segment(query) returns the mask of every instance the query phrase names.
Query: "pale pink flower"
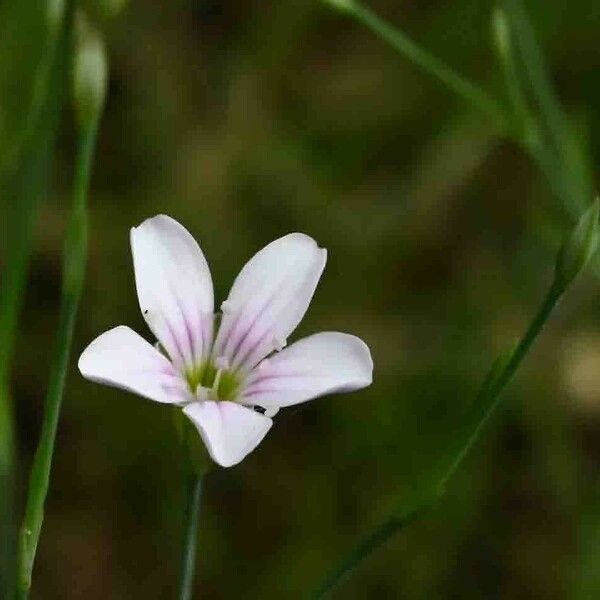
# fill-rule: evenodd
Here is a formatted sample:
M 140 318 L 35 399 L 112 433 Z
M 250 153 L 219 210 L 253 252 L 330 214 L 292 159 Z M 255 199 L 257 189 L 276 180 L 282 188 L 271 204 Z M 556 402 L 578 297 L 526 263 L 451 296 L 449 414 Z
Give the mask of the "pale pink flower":
M 236 279 L 227 300 L 221 304 L 222 316 L 216 337 L 213 330 L 215 320 L 212 278 L 205 257 L 194 239 L 184 227 L 168 216 L 158 215 L 132 229 L 130 234 L 137 291 L 141 311 L 158 344 L 153 346 L 128 327 L 119 326 L 99 336 L 83 351 L 78 364 L 82 375 L 91 380 L 124 389 L 155 401 L 179 406 L 196 427 L 213 460 L 225 468 L 237 464 L 259 444 L 273 424 L 272 418 L 281 408 L 304 402 L 329 393 L 354 390 L 368 386 L 372 381 L 372 359 L 367 345 L 356 336 L 335 332 L 323 332 L 306 337 L 284 349 L 287 340 L 306 312 L 326 262 L 326 250 L 319 248 L 312 238 L 298 233 L 289 234 L 267 245 L 246 264 Z

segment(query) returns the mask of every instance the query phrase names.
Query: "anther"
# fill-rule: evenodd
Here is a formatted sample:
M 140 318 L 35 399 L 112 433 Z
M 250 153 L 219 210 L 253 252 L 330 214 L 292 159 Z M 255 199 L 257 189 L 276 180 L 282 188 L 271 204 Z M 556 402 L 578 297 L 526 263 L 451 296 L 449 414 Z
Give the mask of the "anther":
M 220 381 L 222 375 L 223 369 L 218 369 L 211 389 L 212 393 L 216 399 L 217 397 L 218 399 L 218 392 Z
M 199 385 L 196 390 L 196 396 L 197 400 L 202 401 L 206 401 L 210 400 L 212 390 L 209 388 L 202 386 Z
M 220 356 L 215 359 L 215 366 L 216 366 L 218 370 L 228 369 L 230 368 L 230 364 L 229 359 L 225 356 Z

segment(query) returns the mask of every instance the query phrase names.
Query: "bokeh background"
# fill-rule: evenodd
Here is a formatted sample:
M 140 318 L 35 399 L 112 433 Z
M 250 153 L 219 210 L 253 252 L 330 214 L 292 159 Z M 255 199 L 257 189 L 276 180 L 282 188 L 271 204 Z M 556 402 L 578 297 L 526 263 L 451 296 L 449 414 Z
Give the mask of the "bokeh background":
M 207 478 L 199 538 L 197 598 L 302 598 L 358 539 L 394 509 L 410 504 L 419 483 L 457 427 L 494 357 L 519 338 L 549 285 L 562 222 L 548 183 L 518 146 L 499 137 L 492 125 L 357 24 L 314 0 L 131 0 L 115 19 L 101 18 L 100 2 L 87 2 L 105 33 L 111 60 L 110 86 L 92 179 L 89 265 L 60 427 L 46 519 L 36 564 L 33 598 L 39 600 L 174 598 L 178 570 L 182 503 L 182 471 L 169 408 L 84 381 L 75 369 L 77 355 L 95 335 L 124 323 L 150 338 L 137 306 L 128 238 L 129 228 L 160 212 L 179 219 L 198 239 L 210 263 L 218 299 L 223 300 L 242 263 L 269 241 L 293 230 L 308 233 L 329 249 L 329 262 L 309 312 L 293 339 L 321 329 L 351 331 L 371 345 L 376 367 L 374 386 L 362 392 L 327 398 L 281 413 L 265 442 L 237 468 L 214 472 Z M 572 288 L 504 397 L 503 404 L 436 507 L 372 557 L 337 594 L 336 598 L 495 599 L 585 600 L 600 597 L 600 284 L 591 272 Z M 72 113 L 63 116 L 50 190 L 41 203 L 13 376 L 22 490 L 37 441 L 60 300 L 61 258 L 73 164 Z M 597 167 L 600 160 L 600 3 L 590 0 L 526 2 L 559 95 Z M 478 0 L 372 0 L 371 6 L 458 70 L 498 93 L 500 89 L 490 36 L 491 3 Z

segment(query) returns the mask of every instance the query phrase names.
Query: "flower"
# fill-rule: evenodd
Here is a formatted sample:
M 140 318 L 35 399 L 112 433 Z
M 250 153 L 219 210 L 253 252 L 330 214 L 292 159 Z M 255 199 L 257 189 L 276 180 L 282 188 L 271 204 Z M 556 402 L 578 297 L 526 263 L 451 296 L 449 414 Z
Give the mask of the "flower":
M 285 348 L 287 340 L 306 312 L 326 262 L 326 250 L 319 248 L 313 239 L 301 233 L 292 233 L 274 241 L 257 253 L 244 267 L 234 282 L 227 300 L 221 304 L 222 315 L 216 337 L 212 278 L 205 257 L 191 234 L 178 221 L 160 214 L 131 229 L 130 235 L 137 291 L 141 312 L 158 343 L 155 347 L 126 326 L 119 326 L 100 335 L 82 353 L 78 365 L 83 376 L 90 380 L 124 389 L 155 401 L 179 406 L 196 427 L 212 459 L 223 467 L 233 466 L 255 449 L 272 426 L 272 418 L 281 408 L 304 402 L 329 393 L 355 390 L 371 385 L 373 365 L 369 349 L 360 338 L 344 333 L 322 332 L 302 339 Z

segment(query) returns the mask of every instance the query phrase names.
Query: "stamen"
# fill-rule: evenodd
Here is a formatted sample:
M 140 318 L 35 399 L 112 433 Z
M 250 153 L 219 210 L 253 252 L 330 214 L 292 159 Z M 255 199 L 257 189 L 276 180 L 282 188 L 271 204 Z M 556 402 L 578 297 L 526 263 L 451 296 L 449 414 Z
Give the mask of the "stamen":
M 264 415 L 266 412 L 266 408 L 263 407 L 258 405 L 255 405 L 251 408 L 253 408 L 253 410 L 259 413 Z
M 211 395 L 212 391 L 211 388 L 209 388 L 199 385 L 196 390 L 196 396 L 197 400 L 202 401 L 207 401 L 211 399 Z
M 215 359 L 215 365 L 219 371 L 220 370 L 228 369 L 230 368 L 230 364 L 229 359 L 225 356 L 220 356 Z
M 220 367 L 217 371 L 211 390 L 212 394 L 215 399 L 218 399 L 218 391 L 221 378 L 223 371 L 222 367 L 221 369 Z

